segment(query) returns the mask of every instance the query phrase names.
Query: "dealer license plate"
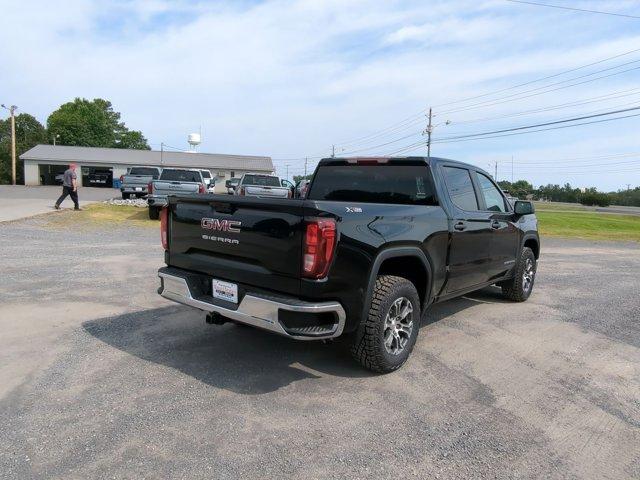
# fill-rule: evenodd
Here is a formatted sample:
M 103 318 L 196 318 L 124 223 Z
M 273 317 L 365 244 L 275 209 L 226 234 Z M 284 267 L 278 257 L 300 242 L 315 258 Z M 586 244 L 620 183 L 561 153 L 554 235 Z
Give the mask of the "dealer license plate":
M 142 187 L 135 187 L 135 191 L 142 191 Z
M 212 293 L 213 297 L 234 303 L 238 303 L 238 288 L 236 284 L 230 283 L 215 279 L 212 279 Z

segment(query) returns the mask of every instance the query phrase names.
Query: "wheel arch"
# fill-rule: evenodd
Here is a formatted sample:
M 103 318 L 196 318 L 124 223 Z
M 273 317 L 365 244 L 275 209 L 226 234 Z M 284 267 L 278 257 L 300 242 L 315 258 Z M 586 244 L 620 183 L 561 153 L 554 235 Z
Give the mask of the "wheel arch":
M 536 259 L 536 261 L 539 257 L 540 253 L 540 245 L 539 238 L 534 235 L 528 235 L 523 238 L 522 248 L 526 247 L 530 248 L 533 252 Z
M 419 247 L 390 247 L 379 252 L 373 262 L 369 275 L 367 286 L 366 295 L 363 304 L 362 319 L 366 318 L 369 310 L 377 277 L 382 274 L 389 275 L 394 275 L 409 279 L 416 287 L 420 300 L 422 309 L 428 305 L 431 299 L 431 290 L 433 278 L 431 265 L 425 253 Z

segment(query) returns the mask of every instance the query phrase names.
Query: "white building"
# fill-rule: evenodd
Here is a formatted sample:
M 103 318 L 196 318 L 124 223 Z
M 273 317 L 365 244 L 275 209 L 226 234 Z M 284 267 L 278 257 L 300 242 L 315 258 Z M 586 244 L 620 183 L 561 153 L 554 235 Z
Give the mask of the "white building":
M 129 167 L 138 166 L 173 167 L 207 169 L 216 180 L 216 192 L 225 193 L 224 181 L 239 176 L 247 172 L 272 173 L 274 169 L 271 157 L 183 152 L 176 152 L 106 148 L 42 145 L 38 145 L 19 156 L 24 162 L 24 176 L 26 185 L 47 185 L 60 184 L 55 178 L 67 169 L 68 163 L 77 163 L 79 170 L 78 178 L 80 185 L 112 187 L 112 180 L 124 175 Z M 108 181 L 99 185 L 93 183 L 93 179 L 99 177 Z

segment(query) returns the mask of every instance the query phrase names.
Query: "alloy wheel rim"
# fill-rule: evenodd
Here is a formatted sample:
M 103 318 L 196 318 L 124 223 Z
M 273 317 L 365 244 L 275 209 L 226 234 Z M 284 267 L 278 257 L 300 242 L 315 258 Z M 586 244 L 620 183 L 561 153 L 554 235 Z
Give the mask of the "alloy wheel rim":
M 390 354 L 398 355 L 404 351 L 411 337 L 413 329 L 413 306 L 410 300 L 405 297 L 400 297 L 393 302 L 385 318 L 383 337 L 385 350 Z
M 534 280 L 535 272 L 533 261 L 528 257 L 525 262 L 525 267 L 523 272 L 522 283 L 522 287 L 524 292 L 528 292 L 530 290 Z

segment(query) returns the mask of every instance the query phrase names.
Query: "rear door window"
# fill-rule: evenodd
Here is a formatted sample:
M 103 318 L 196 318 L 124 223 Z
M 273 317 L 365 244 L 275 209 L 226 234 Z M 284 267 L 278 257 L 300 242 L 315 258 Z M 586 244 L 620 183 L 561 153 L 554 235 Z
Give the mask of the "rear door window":
M 459 208 L 466 211 L 477 211 L 479 208 L 469 170 L 462 168 L 446 166 L 442 168 L 447 189 L 451 201 Z
M 311 200 L 322 200 L 371 203 L 437 205 L 429 168 L 426 164 L 416 165 L 399 165 L 391 163 L 378 165 L 325 165 L 318 168 L 311 184 L 311 189 L 307 196 Z

